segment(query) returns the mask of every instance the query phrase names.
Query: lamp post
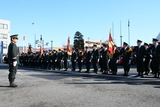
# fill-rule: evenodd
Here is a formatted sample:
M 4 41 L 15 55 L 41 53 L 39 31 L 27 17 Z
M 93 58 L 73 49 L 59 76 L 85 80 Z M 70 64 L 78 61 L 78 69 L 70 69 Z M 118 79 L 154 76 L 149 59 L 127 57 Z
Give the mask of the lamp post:
M 53 45 L 53 41 L 51 41 L 51 50 L 52 52 Z
M 35 37 L 34 40 L 35 38 L 34 43 L 34 47 L 36 50 L 36 30 L 35 23 L 32 23 L 33 26 L 34 24 L 34 33 Z

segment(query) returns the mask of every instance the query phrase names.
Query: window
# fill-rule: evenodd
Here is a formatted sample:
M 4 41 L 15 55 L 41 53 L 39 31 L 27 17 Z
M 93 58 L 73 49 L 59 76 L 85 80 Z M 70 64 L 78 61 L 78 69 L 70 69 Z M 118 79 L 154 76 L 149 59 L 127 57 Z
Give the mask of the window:
M 8 29 L 8 25 L 6 24 L 4 24 L 0 23 L 0 29 Z
M 7 41 L 4 41 L 3 44 L 3 48 L 6 49 L 7 49 Z
M 0 32 L 0 39 L 7 39 L 8 37 L 7 36 L 9 35 L 5 34 L 1 34 Z

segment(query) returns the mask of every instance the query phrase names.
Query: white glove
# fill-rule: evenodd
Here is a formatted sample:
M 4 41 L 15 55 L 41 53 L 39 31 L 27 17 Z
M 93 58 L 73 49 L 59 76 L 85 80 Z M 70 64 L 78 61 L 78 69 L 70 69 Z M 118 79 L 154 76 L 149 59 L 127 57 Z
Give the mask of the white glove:
M 100 61 L 98 58 L 98 63 Z
M 17 65 L 17 61 L 13 61 L 13 66 L 15 67 Z
M 151 58 L 154 56 L 150 55 Z
M 136 53 L 134 56 L 135 57 L 137 57 Z
M 83 62 L 83 60 L 80 61 Z
M 143 58 L 143 62 L 145 62 L 145 58 Z
M 73 61 L 76 62 L 76 60 Z
M 57 62 L 57 60 L 54 61 Z
M 129 60 L 129 64 L 131 64 L 131 60 Z
M 67 61 L 70 62 L 69 58 Z
M 93 61 L 90 60 L 89 62 L 91 63 Z
M 115 62 L 118 63 L 120 61 L 118 60 Z
M 108 59 L 108 64 L 110 61 L 110 59 Z

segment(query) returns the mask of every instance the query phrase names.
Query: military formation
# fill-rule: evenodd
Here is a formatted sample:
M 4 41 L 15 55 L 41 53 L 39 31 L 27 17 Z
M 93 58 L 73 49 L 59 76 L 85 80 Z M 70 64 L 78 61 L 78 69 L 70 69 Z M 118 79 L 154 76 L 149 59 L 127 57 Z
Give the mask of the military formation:
M 123 47 L 119 48 L 118 48 L 115 44 L 113 48 L 114 52 L 112 55 L 108 53 L 108 46 L 107 44 L 103 44 L 101 48 L 98 48 L 97 45 L 93 45 L 93 47 L 91 48 L 85 47 L 85 49 L 84 50 L 80 49 L 72 49 L 72 54 L 70 55 L 68 54 L 67 49 L 61 50 L 62 49 L 56 50 L 54 50 L 44 51 L 42 55 L 39 54 L 39 52 L 35 53 L 32 53 L 29 55 L 23 52 L 20 56 L 20 66 L 45 69 L 67 71 L 69 67 L 73 71 L 89 73 L 92 72 L 97 73 L 107 74 L 111 74 L 116 75 L 117 73 L 117 66 L 121 61 L 124 69 L 124 76 L 129 76 L 130 66 L 133 62 L 137 65 L 137 73 L 136 77 L 144 77 L 144 75 L 148 75 L 149 73 L 153 73 L 155 78 L 159 78 L 160 58 L 160 46 L 157 39 L 153 39 L 153 44 L 149 44 L 145 43 L 143 45 L 141 40 L 137 40 L 137 46 L 133 47 L 129 47 L 129 45 L 125 42 L 123 43 Z M 87 70 L 82 72 L 82 68 Z M 91 72 L 91 67 L 93 69 Z

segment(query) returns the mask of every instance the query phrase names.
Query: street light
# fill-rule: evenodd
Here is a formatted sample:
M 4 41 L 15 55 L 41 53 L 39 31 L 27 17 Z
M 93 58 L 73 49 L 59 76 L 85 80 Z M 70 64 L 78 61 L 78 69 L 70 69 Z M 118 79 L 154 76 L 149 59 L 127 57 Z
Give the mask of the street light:
M 33 26 L 34 24 L 34 32 L 35 38 L 34 43 L 34 47 L 36 50 L 36 30 L 35 23 L 32 23 Z
M 52 52 L 53 45 L 53 41 L 51 41 L 51 50 Z

